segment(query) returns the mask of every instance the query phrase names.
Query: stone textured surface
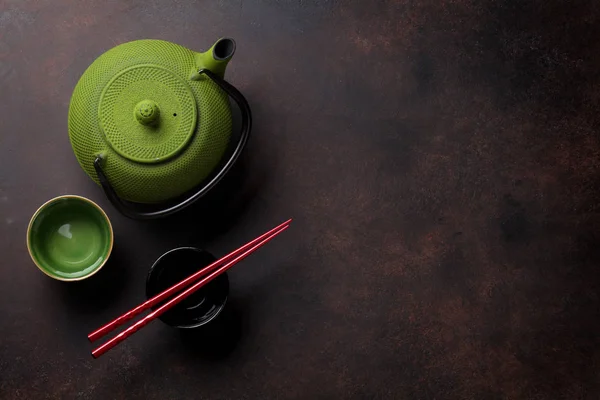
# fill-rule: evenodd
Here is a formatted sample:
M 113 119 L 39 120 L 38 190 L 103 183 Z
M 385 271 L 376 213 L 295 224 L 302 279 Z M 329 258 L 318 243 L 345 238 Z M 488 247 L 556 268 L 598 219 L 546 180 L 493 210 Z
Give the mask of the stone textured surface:
M 1 0 L 0 5 L 0 247 L 0 399 L 132 399 L 354 398 L 485 399 L 596 399 L 599 394 L 600 195 L 600 89 L 600 5 L 593 1 L 287 1 L 179 1 Z M 222 36 L 235 37 L 238 49 L 226 77 L 247 96 L 256 118 L 252 138 L 240 167 L 210 198 L 185 213 L 163 221 L 135 222 L 119 216 L 78 166 L 67 138 L 67 109 L 72 90 L 82 72 L 98 55 L 122 41 L 160 37 L 201 51 Z M 227 312 L 211 329 L 183 336 L 157 321 L 99 360 L 92 360 L 85 334 L 143 300 L 146 271 L 158 256 L 174 246 L 195 245 L 222 255 L 289 217 L 296 218 L 292 229 L 231 272 L 231 297 Z M 100 275 L 78 285 L 50 281 L 33 266 L 25 249 L 25 230 L 31 214 L 48 198 L 69 193 L 85 195 L 102 204 L 112 219 L 116 234 L 115 254 Z

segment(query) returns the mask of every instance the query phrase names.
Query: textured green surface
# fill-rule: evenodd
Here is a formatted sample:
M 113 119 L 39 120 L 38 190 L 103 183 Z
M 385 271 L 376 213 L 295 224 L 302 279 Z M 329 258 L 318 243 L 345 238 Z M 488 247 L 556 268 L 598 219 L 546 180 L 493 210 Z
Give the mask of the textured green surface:
M 195 131 L 197 119 L 196 103 L 191 90 L 185 81 L 160 66 L 152 65 L 139 65 L 125 70 L 113 77 L 102 93 L 98 109 L 98 116 L 103 133 L 111 146 L 119 155 L 134 161 L 148 163 L 163 161 L 179 153 L 188 143 Z M 146 119 L 152 116 L 156 116 L 151 125 L 141 124 L 135 113 L 141 114 L 140 106 L 147 115 Z M 155 108 L 148 107 L 154 102 Z
M 87 201 L 78 198 L 69 197 L 58 199 L 44 206 L 36 215 L 28 234 L 28 242 L 31 254 L 39 267 L 49 275 L 62 279 L 74 279 L 81 278 L 92 273 L 103 265 L 110 252 L 112 241 L 112 233 L 108 222 L 103 213 Z
M 141 40 L 122 44 L 106 52 L 93 62 L 76 85 L 69 108 L 69 135 L 74 152 L 82 168 L 97 182 L 93 162 L 96 155 L 102 153 L 105 157 L 104 169 L 111 183 L 121 197 L 131 201 L 146 203 L 155 203 L 173 198 L 201 183 L 216 167 L 224 154 L 231 134 L 231 113 L 227 96 L 219 87 L 207 78 L 190 79 L 192 73 L 197 67 L 195 60 L 198 54 L 179 45 L 159 40 Z M 157 103 L 160 110 L 158 125 L 150 126 L 139 124 L 134 115 L 135 105 L 142 100 L 151 100 Z
M 159 121 L 160 113 L 160 109 L 157 103 L 152 100 L 146 99 L 137 103 L 134 109 L 134 117 L 140 124 L 152 126 L 157 126 Z M 176 114 L 173 115 L 176 116 Z

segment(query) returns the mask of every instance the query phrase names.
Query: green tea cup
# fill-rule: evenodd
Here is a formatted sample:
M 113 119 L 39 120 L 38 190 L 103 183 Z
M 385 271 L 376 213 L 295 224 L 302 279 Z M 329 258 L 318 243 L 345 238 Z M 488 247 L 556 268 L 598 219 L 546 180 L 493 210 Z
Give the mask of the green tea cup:
M 43 204 L 34 214 L 29 224 L 27 232 L 27 245 L 30 256 L 37 267 L 44 273 L 54 279 L 65 281 L 76 281 L 85 279 L 97 273 L 104 265 L 110 256 L 113 245 L 113 232 L 111 223 L 107 215 L 97 204 L 86 198 L 74 195 L 66 195 L 54 198 Z

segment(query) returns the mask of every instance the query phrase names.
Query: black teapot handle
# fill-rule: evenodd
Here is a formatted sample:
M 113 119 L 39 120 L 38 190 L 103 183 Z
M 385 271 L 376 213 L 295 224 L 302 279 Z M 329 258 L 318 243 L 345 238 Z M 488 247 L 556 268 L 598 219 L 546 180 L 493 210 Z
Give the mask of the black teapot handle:
M 234 152 L 226 163 L 217 174 L 207 184 L 201 184 L 200 188 L 188 197 L 177 204 L 153 211 L 139 211 L 121 199 L 111 185 L 101 166 L 102 162 L 102 156 L 98 155 L 94 161 L 94 167 L 99 181 L 106 195 L 115 208 L 127 217 L 135 219 L 151 219 L 158 218 L 170 215 L 187 207 L 202 197 L 208 192 L 226 175 L 237 160 L 242 152 L 248 140 L 250 133 L 252 120 L 250 107 L 246 99 L 234 86 L 207 69 L 200 69 L 197 73 L 206 75 L 229 95 L 236 103 L 240 109 L 242 118 L 241 135 Z

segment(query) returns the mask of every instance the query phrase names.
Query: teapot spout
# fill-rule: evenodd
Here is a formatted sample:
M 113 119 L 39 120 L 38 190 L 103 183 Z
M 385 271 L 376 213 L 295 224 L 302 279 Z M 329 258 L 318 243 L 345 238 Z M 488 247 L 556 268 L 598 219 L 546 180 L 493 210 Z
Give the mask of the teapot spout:
M 196 80 L 200 79 L 199 70 L 203 69 L 207 69 L 216 74 L 222 78 L 224 77 L 225 70 L 228 63 L 235 53 L 236 45 L 234 40 L 230 38 L 221 38 L 207 51 L 203 53 L 195 53 L 195 60 L 196 68 L 192 73 L 191 79 Z

